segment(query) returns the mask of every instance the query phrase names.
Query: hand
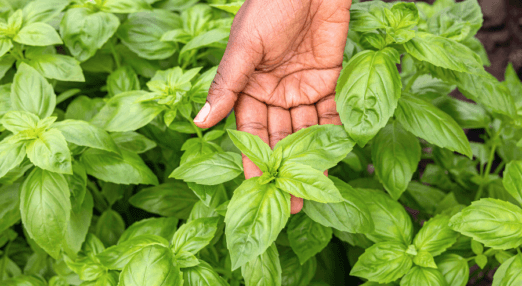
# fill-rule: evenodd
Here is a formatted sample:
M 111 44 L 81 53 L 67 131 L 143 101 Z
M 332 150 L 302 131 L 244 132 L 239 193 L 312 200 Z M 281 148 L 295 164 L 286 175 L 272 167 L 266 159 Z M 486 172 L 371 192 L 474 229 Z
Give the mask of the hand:
M 194 120 L 195 124 L 202 128 L 209 128 L 221 121 L 235 105 L 235 111 L 238 130 L 244 131 L 258 136 L 273 148 L 277 142 L 292 133 L 312 125 L 321 124 L 341 124 L 334 100 L 335 88 L 342 66 L 343 54 L 348 32 L 350 0 L 246 0 L 234 20 L 228 44 L 210 89 L 206 103 Z M 243 155 L 244 172 L 247 179 L 262 175 L 261 170 Z M 291 196 L 291 214 L 299 212 L 303 205 L 303 199 Z

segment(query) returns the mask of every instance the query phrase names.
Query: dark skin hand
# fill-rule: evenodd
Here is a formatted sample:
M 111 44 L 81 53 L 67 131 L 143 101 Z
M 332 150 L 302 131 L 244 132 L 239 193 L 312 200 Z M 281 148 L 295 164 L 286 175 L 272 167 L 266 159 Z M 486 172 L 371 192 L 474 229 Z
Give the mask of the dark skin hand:
M 342 67 L 343 55 L 348 31 L 351 0 L 246 0 L 234 20 L 227 48 L 218 68 L 217 74 L 210 88 L 207 102 L 194 120 L 195 124 L 202 128 L 212 127 L 224 118 L 234 107 L 238 129 L 258 136 L 273 148 L 277 142 L 292 133 L 304 128 L 318 124 L 341 124 L 334 100 L 335 88 Z M 247 179 L 263 174 L 258 167 L 243 154 L 244 173 Z M 291 196 L 291 214 L 299 213 L 303 205 L 303 199 Z

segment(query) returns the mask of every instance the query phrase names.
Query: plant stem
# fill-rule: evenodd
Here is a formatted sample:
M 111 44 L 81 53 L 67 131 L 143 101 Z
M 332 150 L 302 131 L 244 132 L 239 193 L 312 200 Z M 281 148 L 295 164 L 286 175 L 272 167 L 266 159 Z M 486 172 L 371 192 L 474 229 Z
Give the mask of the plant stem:
M 410 79 L 408 82 L 408 83 L 404 89 L 404 91 L 405 93 L 410 91 L 414 83 L 421 74 L 418 70 Z
M 186 119 L 191 123 L 191 124 L 196 132 L 198 137 L 201 139 L 203 138 L 203 136 L 201 130 L 194 124 L 193 120 Z
M 483 194 L 484 188 L 484 182 L 488 177 L 490 173 L 492 165 L 494 158 L 495 152 L 497 145 L 496 140 L 498 136 L 498 133 L 494 138 L 493 142 L 486 167 L 484 172 L 483 175 L 483 180 L 481 180 L 479 188 L 475 197 L 475 200 L 479 200 Z
M 5 249 L 5 251 L 4 255 L 2 259 L 2 264 L 0 268 L 0 281 L 4 280 L 3 279 L 3 275 L 5 271 L 6 265 L 7 267 L 7 262 L 9 251 L 12 241 L 13 240 L 10 240 L 7 245 Z
M 502 169 L 506 164 L 503 160 L 497 167 L 494 171 L 493 174 L 498 175 Z

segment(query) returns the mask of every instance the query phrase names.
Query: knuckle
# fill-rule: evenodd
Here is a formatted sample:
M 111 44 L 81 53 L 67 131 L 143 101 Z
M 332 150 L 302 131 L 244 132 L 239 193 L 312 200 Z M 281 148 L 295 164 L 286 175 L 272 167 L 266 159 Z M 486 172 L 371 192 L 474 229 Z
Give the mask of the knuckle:
M 258 133 L 261 131 L 265 131 L 267 128 L 268 127 L 264 124 L 259 122 L 250 122 L 246 123 L 238 123 L 237 128 L 238 130 L 251 133 Z

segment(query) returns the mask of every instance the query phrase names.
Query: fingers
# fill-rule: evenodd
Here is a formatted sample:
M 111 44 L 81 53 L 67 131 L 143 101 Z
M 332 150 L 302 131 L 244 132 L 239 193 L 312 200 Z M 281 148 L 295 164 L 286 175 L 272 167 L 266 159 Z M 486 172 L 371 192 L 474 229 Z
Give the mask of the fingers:
M 227 116 L 234 106 L 239 94 L 245 87 L 251 75 L 261 60 L 262 54 L 255 51 L 246 39 L 244 33 L 240 33 L 235 31 L 231 31 L 230 40 L 218 68 L 217 73 L 210 87 L 207 101 L 193 121 L 199 128 L 208 128 L 213 126 Z M 233 29 L 238 26 L 234 24 Z
M 295 214 L 299 213 L 302 209 L 303 207 L 303 203 L 304 203 L 302 198 L 294 197 L 296 196 L 291 195 L 291 214 Z
M 268 108 L 268 123 L 269 145 L 273 149 L 277 143 L 284 138 L 292 133 L 292 123 L 291 116 L 289 111 L 280 107 L 270 106 Z
M 269 139 L 267 127 L 267 120 L 268 116 L 267 111 L 267 106 L 263 103 L 247 95 L 241 94 L 238 99 L 235 106 L 235 110 L 237 129 L 260 137 L 265 143 L 269 144 Z M 248 179 L 262 175 L 262 171 L 247 157 L 243 154 L 243 162 L 245 178 Z
M 316 107 L 318 116 L 318 121 L 320 125 L 331 124 L 342 125 L 339 114 L 336 109 L 335 95 L 331 95 L 316 103 Z
M 297 132 L 301 129 L 309 127 L 313 125 L 318 125 L 318 119 L 316 107 L 313 105 L 301 105 L 290 110 L 292 122 L 292 126 L 293 132 Z

